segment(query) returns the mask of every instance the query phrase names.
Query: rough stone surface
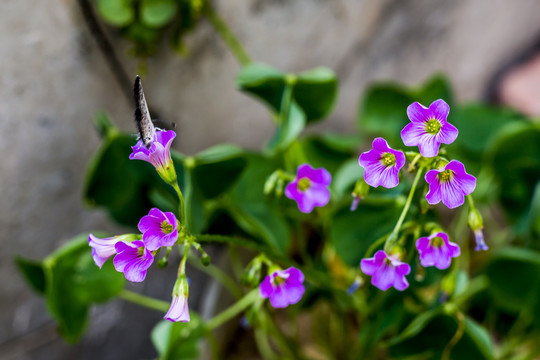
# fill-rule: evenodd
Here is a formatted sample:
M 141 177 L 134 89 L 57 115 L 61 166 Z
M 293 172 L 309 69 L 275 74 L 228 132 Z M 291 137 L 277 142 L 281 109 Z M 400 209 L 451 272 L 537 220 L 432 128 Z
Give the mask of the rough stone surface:
M 18 253 L 33 258 L 42 258 L 75 234 L 97 229 L 120 233 L 124 230 L 110 222 L 102 212 L 86 210 L 80 201 L 85 165 L 100 142 L 91 122 L 97 110 L 106 110 L 123 130 L 133 131 L 131 104 L 127 102 L 81 18 L 76 2 L 72 0 L 38 1 L 5 0 L 0 2 L 0 40 L 1 46 L 0 107 L 0 153 L 0 283 L 0 359 L 23 359 L 150 358 L 155 355 L 145 334 L 160 317 L 157 313 L 136 310 L 134 306 L 117 301 L 95 310 L 89 333 L 79 346 L 68 346 L 59 339 L 43 303 L 21 281 L 13 266 L 12 258 Z M 532 41 L 539 32 L 540 1 L 532 0 L 423 1 L 371 0 L 219 0 L 217 8 L 254 60 L 264 62 L 286 71 L 295 72 L 322 65 L 335 69 L 340 79 L 340 94 L 335 110 L 326 123 L 316 127 L 344 131 L 353 130 L 358 98 L 368 83 L 377 80 L 393 80 L 412 85 L 420 83 L 435 72 L 446 72 L 453 82 L 459 101 L 481 98 L 486 83 L 497 68 Z M 162 118 L 176 123 L 179 134 L 176 147 L 185 153 L 193 153 L 220 142 L 236 142 L 246 147 L 257 148 L 271 136 L 272 122 L 263 106 L 235 90 L 234 77 L 240 67 L 207 23 L 203 22 L 188 41 L 193 56 L 181 59 L 165 48 L 148 63 L 149 73 L 143 78 L 148 101 Z M 167 272 L 166 279 L 142 285 L 137 289 L 167 299 L 174 274 Z M 128 44 L 119 43 L 122 60 L 131 75 L 135 75 L 136 62 L 127 55 Z

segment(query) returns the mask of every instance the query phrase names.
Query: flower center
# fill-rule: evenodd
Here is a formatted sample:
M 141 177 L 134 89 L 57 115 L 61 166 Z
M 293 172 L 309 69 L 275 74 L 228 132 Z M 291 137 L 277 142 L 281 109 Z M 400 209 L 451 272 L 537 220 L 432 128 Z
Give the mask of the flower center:
M 298 182 L 297 189 L 302 192 L 310 188 L 311 184 L 310 180 L 307 178 L 301 178 Z
M 144 246 L 142 246 L 137 249 L 138 253 L 139 256 L 143 256 L 144 252 Z
M 441 182 L 447 182 L 451 180 L 453 176 L 453 172 L 450 170 L 445 170 L 438 174 L 438 177 Z
M 430 243 L 433 247 L 437 247 L 437 248 L 441 247 L 444 243 L 444 240 L 440 237 L 433 237 L 435 238 L 431 239 Z
M 167 234 L 172 233 L 174 229 L 173 225 L 169 224 L 165 219 L 161 224 L 161 228 L 164 233 Z
M 436 119 L 430 119 L 426 124 L 426 131 L 427 133 L 435 135 L 438 134 L 441 128 L 441 123 Z
M 385 152 L 387 153 L 383 153 L 381 158 L 381 162 L 387 167 L 394 165 L 396 162 L 396 160 L 395 155 L 389 152 Z
M 276 276 L 275 278 L 274 276 L 273 283 L 274 285 L 279 286 L 285 282 L 285 279 L 278 276 Z

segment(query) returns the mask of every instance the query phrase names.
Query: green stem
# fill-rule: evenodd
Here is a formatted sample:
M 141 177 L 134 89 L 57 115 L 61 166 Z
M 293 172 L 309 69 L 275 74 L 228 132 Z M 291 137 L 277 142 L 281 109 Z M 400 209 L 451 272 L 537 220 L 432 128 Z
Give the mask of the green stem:
M 145 307 L 162 312 L 167 312 L 169 308 L 170 304 L 164 301 L 150 297 L 128 290 L 124 289 L 118 296 L 122 299 L 136 304 Z
M 242 298 L 238 301 L 222 312 L 206 322 L 205 326 L 208 330 L 212 330 L 219 327 L 219 326 L 233 318 L 242 312 L 254 303 L 259 297 L 259 292 L 258 288 L 252 290 L 248 293 Z
M 240 289 L 236 284 L 232 278 L 219 268 L 211 264 L 207 266 L 201 264 L 198 258 L 194 258 L 188 257 L 188 260 L 192 266 L 198 269 L 198 270 L 207 274 L 219 282 L 237 299 L 241 297 L 242 293 Z
M 399 218 L 392 232 L 388 238 L 384 247 L 385 252 L 387 253 L 392 250 L 393 247 L 396 243 L 398 239 L 398 234 L 412 202 L 412 199 L 414 194 L 420 178 L 423 171 L 423 167 L 420 167 L 417 172 L 415 177 L 410 191 L 407 200 Z
M 465 329 L 465 318 L 462 312 L 457 312 L 456 315 L 458 323 L 458 326 L 456 332 L 444 349 L 441 358 L 442 360 L 446 360 L 450 359 L 450 353 L 453 348 L 459 341 L 462 337 L 464 333 Z
M 218 15 L 212 6 L 209 1 L 205 1 L 203 13 L 206 17 L 232 53 L 240 64 L 243 66 L 245 66 L 252 62 L 249 56 L 239 41 L 231 30 L 221 17 Z
M 185 211 L 184 204 L 184 200 L 183 195 L 179 187 L 177 182 L 172 185 L 178 196 L 179 200 L 179 208 L 180 222 L 182 226 L 186 227 Z
M 185 274 L 185 269 L 188 255 L 189 251 L 190 244 L 188 243 L 186 243 L 184 249 L 184 254 L 179 266 L 177 275 L 178 277 L 182 274 Z

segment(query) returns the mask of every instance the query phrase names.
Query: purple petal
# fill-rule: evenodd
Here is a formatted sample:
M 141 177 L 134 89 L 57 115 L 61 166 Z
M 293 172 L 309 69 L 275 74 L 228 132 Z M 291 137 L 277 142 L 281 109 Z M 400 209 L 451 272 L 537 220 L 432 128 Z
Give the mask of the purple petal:
M 405 275 L 405 270 L 400 271 L 400 267 L 396 268 L 396 274 L 394 278 L 394 282 L 393 285 L 396 290 L 403 291 L 408 288 L 409 284 L 405 276 L 407 274 L 410 272 L 410 266 L 407 264 L 402 264 L 409 266 L 408 270 Z M 401 265 L 401 267 L 405 269 L 406 268 Z
M 441 183 L 440 189 L 443 204 L 447 206 L 449 209 L 453 209 L 463 205 L 464 201 L 464 195 L 454 178 L 452 181 Z
M 297 179 L 307 178 L 313 183 L 324 185 L 329 185 L 332 179 L 331 175 L 327 170 L 323 168 L 319 168 L 315 169 L 308 164 L 303 164 L 298 167 L 297 175 Z
M 426 158 L 438 156 L 437 155 L 440 147 L 440 142 L 437 141 L 437 137 L 434 135 L 426 133 L 421 139 L 419 143 L 418 142 L 419 151 L 423 157 L 428 157 Z
M 119 272 L 124 272 L 125 267 L 131 262 L 139 257 L 138 250 L 138 245 L 132 244 L 141 241 L 135 241 L 132 243 L 120 242 L 116 243 L 115 247 L 117 254 L 113 260 L 113 265 L 114 263 L 115 269 Z
M 288 306 L 289 304 L 287 295 L 285 291 L 284 290 L 283 286 L 276 286 L 273 290 L 269 297 L 272 307 L 277 308 L 284 308 Z
M 92 256 L 97 266 L 101 268 L 106 261 L 112 256 L 116 254 L 115 244 L 119 241 L 117 237 L 101 238 L 96 238 L 93 234 L 89 234 L 89 246 L 92 247 Z
M 186 296 L 181 295 L 179 296 L 174 296 L 169 309 L 164 318 L 165 319 L 174 322 L 190 322 L 190 317 L 188 305 L 188 301 Z
M 388 290 L 394 283 L 396 274 L 395 273 L 395 268 L 390 265 L 384 264 L 378 268 L 378 269 L 372 277 L 371 283 L 376 287 L 384 291 Z
M 427 202 L 431 205 L 434 205 L 438 203 L 442 200 L 441 188 L 441 184 L 436 180 L 430 183 L 429 184 L 429 190 L 427 194 L 426 193 L 426 198 Z M 426 173 L 426 179 L 428 176 L 428 174 L 436 170 L 430 170 L 427 175 Z
M 451 124 L 447 122 L 444 123 L 443 122 L 440 131 L 436 136 L 437 141 L 441 143 L 448 144 L 449 144 L 453 143 L 456 139 L 458 135 L 458 129 L 454 126 Z
M 375 149 L 371 149 L 371 150 L 362 153 L 359 158 L 359 162 L 360 166 L 364 167 L 371 166 L 376 163 L 380 163 L 382 155 L 383 152 L 380 151 Z
M 366 259 L 362 259 L 360 264 L 361 268 L 361 271 L 365 274 L 371 276 L 373 276 L 375 272 L 376 272 L 380 265 L 376 262 L 375 258 L 368 258 Z
M 419 103 L 415 102 L 408 106 L 407 111 L 407 115 L 411 122 L 423 122 L 427 121 L 428 109 Z
M 305 278 L 303 272 L 300 270 L 294 267 L 289 267 L 289 268 L 282 271 L 284 273 L 288 275 L 287 280 L 288 283 L 300 284 L 304 282 Z
M 267 298 L 272 294 L 273 290 L 273 286 L 271 280 L 271 278 L 268 274 L 263 281 L 259 286 L 259 293 L 262 298 Z
M 429 110 L 434 117 L 441 122 L 445 122 L 449 113 L 450 108 L 448 104 L 443 100 L 442 99 L 438 99 L 430 104 L 429 109 Z
M 420 237 L 416 242 L 416 246 L 417 250 L 421 253 L 428 250 L 430 243 L 430 239 L 427 237 Z
M 380 173 L 379 182 L 380 185 L 386 188 L 391 188 L 396 187 L 399 183 L 399 170 L 400 169 L 395 166 L 388 166 L 390 167 L 385 167 L 383 171 Z
M 304 285 L 300 284 L 291 284 L 288 282 L 284 282 L 286 283 L 282 284 L 283 293 L 286 294 L 286 300 L 288 305 L 290 305 L 298 303 L 301 299 L 305 291 Z
M 309 196 L 314 205 L 320 207 L 327 205 L 329 201 L 331 196 L 330 192 L 325 185 L 312 184 L 312 186 L 305 192 L 306 196 Z
M 401 132 L 401 136 L 403 143 L 407 146 L 416 146 L 422 142 L 423 137 L 427 134 L 425 128 L 425 123 L 411 122 L 404 127 Z
M 385 152 L 389 152 L 391 149 L 385 139 L 381 137 L 377 137 L 379 138 L 375 138 L 372 143 L 372 148 L 378 151 L 379 151 L 379 153 Z

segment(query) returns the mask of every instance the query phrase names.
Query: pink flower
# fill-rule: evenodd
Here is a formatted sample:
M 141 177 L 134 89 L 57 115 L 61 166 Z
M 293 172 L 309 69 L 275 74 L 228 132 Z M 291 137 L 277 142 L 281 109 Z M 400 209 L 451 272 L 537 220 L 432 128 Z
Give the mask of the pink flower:
M 147 249 L 153 251 L 158 249 L 163 246 L 173 246 L 178 238 L 177 221 L 175 215 L 171 212 L 163 212 L 156 208 L 152 208 L 147 216 L 142 217 L 138 225 L 139 230 L 143 233 L 143 240 Z
M 148 249 L 144 248 L 144 244 L 143 241 L 137 240 L 130 243 L 126 242 L 120 242 L 116 243 L 115 247 L 117 254 L 113 261 L 115 268 L 118 272 L 123 272 L 127 280 L 133 282 L 142 282 L 145 278 L 147 270 L 153 262 L 154 258 L 152 253 Z
M 259 293 L 262 298 L 270 298 L 271 305 L 275 308 L 284 308 L 288 306 L 299 302 L 303 295 L 305 290 L 303 285 L 304 279 L 304 274 L 299 269 L 292 267 L 288 268 L 288 269 L 275 271 L 271 274 L 267 275 L 259 287 Z
M 362 259 L 361 262 L 361 269 L 363 273 L 372 277 L 371 284 L 383 291 L 388 290 L 391 286 L 400 291 L 405 290 L 409 285 L 409 284 L 405 276 L 409 274 L 411 270 L 409 265 L 400 261 L 396 258 L 392 256 L 388 256 L 383 250 L 379 250 L 372 258 Z
M 391 188 L 396 187 L 399 183 L 399 172 L 405 163 L 405 154 L 401 151 L 390 148 L 386 140 L 380 137 L 374 139 L 372 143 L 372 150 L 362 153 L 359 158 L 359 165 L 364 168 L 364 179 L 367 184 L 374 187 L 382 186 L 386 188 Z
M 429 204 L 434 205 L 442 201 L 444 205 L 451 209 L 461 206 L 464 202 L 464 196 L 471 194 L 474 190 L 476 185 L 476 178 L 470 174 L 466 173 L 464 165 L 460 162 L 456 160 L 451 160 L 442 170 L 431 170 L 426 173 L 425 178 L 429 185 L 429 190 L 426 195 L 426 199 Z
M 438 99 L 427 108 L 416 101 L 407 108 L 407 114 L 411 122 L 401 131 L 401 136 L 403 141 L 406 146 L 418 146 L 422 156 L 427 157 L 432 157 L 437 156 L 439 149 L 441 143 L 450 144 L 455 141 L 458 135 L 458 129 L 446 121 L 449 111 L 449 106 L 444 100 Z
M 428 237 L 422 237 L 417 240 L 416 247 L 420 255 L 420 261 L 422 266 L 425 267 L 434 266 L 440 270 L 447 269 L 451 263 L 451 259 L 460 256 L 460 248 L 456 243 L 450 242 L 447 234 L 443 232 L 439 232 L 433 234 Z
M 297 202 L 299 210 L 304 213 L 310 213 L 314 207 L 321 207 L 326 205 L 330 199 L 330 193 L 327 187 L 330 185 L 332 178 L 329 172 L 323 168 L 314 169 L 308 164 L 303 164 L 298 167 L 297 175 L 295 179 L 286 186 L 285 191 L 285 196 Z

